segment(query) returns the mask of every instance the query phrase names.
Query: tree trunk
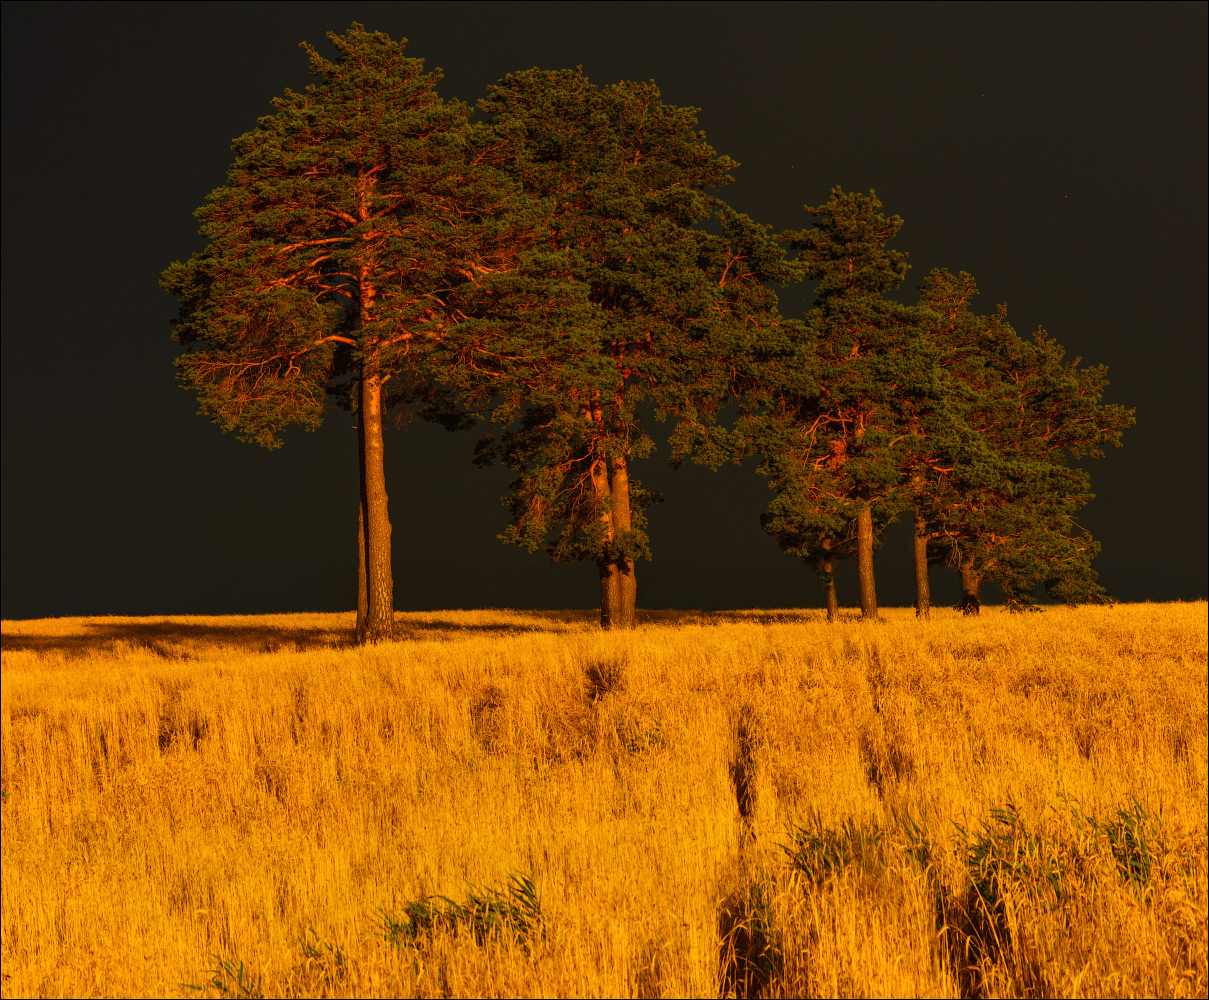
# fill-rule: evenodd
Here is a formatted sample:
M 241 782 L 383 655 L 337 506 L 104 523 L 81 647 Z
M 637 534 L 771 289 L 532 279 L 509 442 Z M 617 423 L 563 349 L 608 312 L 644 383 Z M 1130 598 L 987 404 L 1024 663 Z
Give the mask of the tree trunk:
M 612 629 L 620 612 L 620 582 L 617 564 L 611 555 L 614 530 L 611 512 L 607 509 L 610 501 L 610 488 L 606 458 L 602 455 L 596 455 L 591 470 L 591 478 L 596 500 L 607 508 L 600 515 L 603 531 L 603 544 L 606 552 L 611 554 L 602 557 L 598 562 L 600 581 L 600 621 L 602 629 Z
M 871 507 L 867 503 L 857 516 L 858 568 L 861 612 L 863 620 L 872 620 L 878 618 L 878 613 L 874 574 L 873 551 L 874 545 Z
M 363 500 L 359 498 L 358 511 L 358 578 L 357 601 L 356 638 L 358 644 L 364 643 L 368 608 L 368 597 L 366 565 L 365 518 L 365 506 Z M 360 429 L 358 427 L 359 467 L 363 469 L 360 435 Z M 365 496 L 362 489 L 360 495 Z M 363 474 L 360 479 L 363 483 Z
M 821 565 L 821 579 L 824 591 L 826 611 L 826 621 L 831 622 L 838 617 L 838 602 L 834 577 L 834 561 L 831 555 L 832 543 L 831 539 L 823 539 L 822 546 L 826 553 Z
M 392 639 L 394 634 L 393 582 L 391 551 L 391 535 L 384 467 L 383 414 L 382 388 L 385 382 L 371 340 L 360 345 L 371 352 L 361 361 L 358 407 L 358 433 L 360 480 L 360 532 L 363 545 L 363 558 L 359 558 L 358 643 L 366 643 Z M 367 231 L 361 234 L 367 253 L 358 269 L 358 327 L 362 332 L 369 324 L 377 295 L 373 279 L 373 235 Z M 358 178 L 358 218 L 364 224 L 370 219 L 373 209 L 373 194 L 377 181 L 375 173 Z M 362 569 L 364 573 L 364 616 L 361 615 L 361 589 Z
M 382 409 L 382 379 L 374 362 L 367 362 L 362 365 L 358 421 L 362 443 L 361 456 L 361 499 L 365 541 L 366 612 L 363 642 L 374 642 L 393 638 L 393 579 L 391 563 L 391 531 L 384 468 L 383 418 Z
M 627 458 L 619 455 L 611 461 L 610 489 L 612 524 L 615 540 L 631 529 L 630 495 Z M 635 559 L 627 556 L 615 559 L 618 606 L 611 627 L 626 629 L 636 628 L 636 574 Z
M 914 518 L 914 528 L 913 545 L 916 589 L 917 593 L 916 604 L 917 617 L 929 618 L 931 605 L 927 551 L 928 534 L 926 521 L 917 507 Z
M 616 564 L 609 560 L 603 560 L 598 563 L 600 583 L 600 620 L 601 628 L 607 630 L 613 628 L 614 624 L 620 613 L 620 582 Z
M 962 596 L 959 608 L 965 615 L 979 615 L 981 606 L 979 592 L 982 580 L 982 574 L 975 572 L 973 555 L 964 555 L 960 562 Z

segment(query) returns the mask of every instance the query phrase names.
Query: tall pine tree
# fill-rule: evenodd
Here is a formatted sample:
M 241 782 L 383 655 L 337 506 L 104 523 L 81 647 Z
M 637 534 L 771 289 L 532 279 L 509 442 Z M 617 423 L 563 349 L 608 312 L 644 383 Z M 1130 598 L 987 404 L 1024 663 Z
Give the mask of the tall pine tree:
M 530 206 L 541 215 L 537 244 L 519 266 L 487 285 L 476 315 L 446 347 L 458 389 L 477 407 L 489 407 L 500 434 L 481 443 L 479 460 L 500 459 L 517 473 L 508 500 L 512 518 L 503 540 L 550 553 L 558 561 L 593 560 L 599 569 L 602 626 L 628 628 L 635 624 L 637 559 L 651 556 L 643 509 L 655 498 L 633 475 L 633 464 L 654 449 L 642 408 L 679 418 L 687 435 L 706 425 L 730 386 L 734 367 L 760 333 L 779 322 L 769 283 L 791 278 L 781 248 L 764 227 L 729 209 L 713 192 L 728 182 L 734 163 L 712 149 L 696 126 L 696 110 L 665 104 L 653 82 L 595 86 L 580 71 L 530 71 L 505 76 L 481 103 L 492 150 L 505 157 Z M 699 226 L 710 218 L 715 226 L 711 234 Z
M 885 297 L 900 285 L 908 268 L 906 253 L 888 249 L 903 220 L 885 215 L 875 194 L 847 193 L 836 187 L 827 203 L 805 209 L 817 218 L 813 228 L 788 236 L 805 276 L 817 281 L 815 302 L 802 336 L 789 346 L 785 360 L 765 367 L 765 386 L 753 393 L 761 408 L 740 422 L 747 449 L 763 455 L 760 469 L 777 493 L 762 523 L 786 550 L 802 556 L 822 574 L 830 617 L 835 617 L 834 561 L 855 551 L 863 618 L 878 617 L 873 557 L 880 531 L 906 503 L 899 460 L 911 433 L 908 408 L 939 397 L 931 348 L 918 334 L 915 311 Z
M 920 361 L 931 368 L 935 391 L 905 401 L 906 447 L 898 456 L 908 498 L 907 512 L 911 518 L 917 617 L 928 617 L 932 603 L 928 564 L 936 560 L 937 524 L 945 519 L 951 477 L 960 470 L 966 477 L 981 470 L 984 476 L 996 457 L 987 441 L 969 421 L 988 379 L 983 348 L 988 321 L 969 311 L 969 303 L 978 292 L 972 278 L 964 272 L 955 276 L 946 271 L 933 270 L 922 285 L 916 319 L 919 336 L 926 349 Z
M 944 473 L 926 480 L 916 494 L 917 521 L 923 521 L 932 556 L 953 563 L 962 574 L 962 610 L 977 613 L 983 580 L 997 581 L 1011 607 L 1029 604 L 1033 590 L 1042 582 L 1056 599 L 1072 602 L 1101 599 L 1103 593 L 1091 564 L 1100 547 L 1074 518 L 1092 497 L 1088 473 L 1074 464 L 1078 459 L 1102 456 L 1105 444 L 1119 445 L 1122 432 L 1134 422 L 1133 410 L 1103 402 L 1107 369 L 1065 361 L 1063 349 L 1040 330 L 1029 342 L 1015 333 L 1002 305 L 993 316 L 978 316 L 969 307 L 978 289 L 969 275 L 936 270 L 923 282 L 920 300 L 929 334 L 941 343 L 954 383 L 961 386 L 962 434 L 937 439 L 927 455 Z
M 197 393 L 201 413 L 246 440 L 268 447 L 280 446 L 282 429 L 293 423 L 313 430 L 322 421 L 329 392 L 356 408 L 360 475 L 358 640 L 389 639 L 393 633 L 392 539 L 384 470 L 383 416 L 391 401 L 405 406 L 426 395 L 428 349 L 462 318 L 454 302 L 461 287 L 504 268 L 512 246 L 495 221 L 505 199 L 497 177 L 467 159 L 470 108 L 438 97 L 439 70 L 425 72 L 422 60 L 404 56 L 405 44 L 354 23 L 344 35 L 327 35 L 339 56 L 332 61 L 304 42 L 312 75 L 321 79 L 302 93 L 286 90 L 253 130 L 237 138 L 226 184 L 213 191 L 197 214 L 207 245 L 187 261 L 166 269 L 161 284 L 181 301 L 173 336 L 188 349 L 177 361 L 181 384 Z

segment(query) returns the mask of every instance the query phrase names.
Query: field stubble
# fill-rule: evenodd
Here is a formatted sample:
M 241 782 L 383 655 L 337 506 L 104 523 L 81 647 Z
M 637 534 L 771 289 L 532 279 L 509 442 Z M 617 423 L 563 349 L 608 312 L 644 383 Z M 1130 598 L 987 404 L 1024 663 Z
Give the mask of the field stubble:
M 1202 603 L 1008 613 L 990 607 L 976 620 L 938 609 L 927 623 L 894 609 L 879 624 L 825 623 L 817 612 L 652 613 L 636 634 L 600 633 L 588 613 L 482 611 L 399 614 L 405 640 L 363 649 L 347 645 L 351 615 L 62 619 L 3 623 L 3 995 L 209 995 L 960 996 L 1206 996 L 1206 605 Z

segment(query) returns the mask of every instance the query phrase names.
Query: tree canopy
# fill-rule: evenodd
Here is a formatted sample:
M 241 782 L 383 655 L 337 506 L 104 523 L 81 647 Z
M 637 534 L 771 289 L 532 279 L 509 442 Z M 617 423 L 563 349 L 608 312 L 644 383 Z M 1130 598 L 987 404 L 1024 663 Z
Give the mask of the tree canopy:
M 786 345 L 785 357 L 768 365 L 753 398 L 764 407 L 742 421 L 748 448 L 762 454 L 761 469 L 777 492 L 762 523 L 785 550 L 802 556 L 822 573 L 830 607 L 835 608 L 831 587 L 834 559 L 856 554 L 863 616 L 878 616 L 873 561 L 878 531 L 898 513 L 904 501 L 900 462 L 911 440 L 916 412 L 946 405 L 942 374 L 928 342 L 920 335 L 915 311 L 887 296 L 901 284 L 908 267 L 906 253 L 887 247 L 903 223 L 899 217 L 885 215 L 876 194 L 847 193 L 837 186 L 826 203 L 805 209 L 817 219 L 811 228 L 788 236 L 805 276 L 816 281 L 816 300 L 796 341 Z
M 978 289 L 969 274 L 932 271 L 913 305 L 895 298 L 909 268 L 905 251 L 889 248 L 903 221 L 886 213 L 876 195 L 833 189 L 807 229 L 776 234 L 721 199 L 737 163 L 713 149 L 697 126 L 697 109 L 666 104 L 654 82 L 595 85 L 579 70 L 528 70 L 507 75 L 473 109 L 436 93 L 441 73 L 404 54 L 406 44 L 356 25 L 329 37 L 336 59 L 303 43 L 316 84 L 274 99 L 272 112 L 236 140 L 229 175 L 197 212 L 206 246 L 163 272 L 162 286 L 178 298 L 179 379 L 219 428 L 260 446 L 278 447 L 286 427 L 316 428 L 331 401 L 356 411 L 359 465 L 358 640 L 389 639 L 393 633 L 392 547 L 384 464 L 384 417 L 392 409 L 462 427 L 485 415 L 495 428 L 477 447 L 477 462 L 500 461 L 513 471 L 504 541 L 599 567 L 602 626 L 635 625 L 637 560 L 652 557 L 645 510 L 659 498 L 634 478 L 634 464 L 656 450 L 649 419 L 671 419 L 670 458 L 716 465 L 755 454 L 775 493 L 762 524 L 785 551 L 805 559 L 824 579 L 829 617 L 835 616 L 835 560 L 857 558 L 862 615 L 877 617 L 873 556 L 886 526 L 905 513 L 913 519 L 918 614 L 929 609 L 928 562 L 945 562 L 961 570 L 966 610 L 977 610 L 980 582 L 994 579 L 1012 604 L 1023 607 L 1040 584 L 1058 601 L 1095 600 L 1103 595 L 1091 563 L 1100 546 L 1074 520 L 1092 494 L 1080 461 L 1118 443 L 1134 412 L 1105 402 L 1106 370 L 1071 361 L 1044 331 L 1024 340 L 1010 327 L 1004 307 L 986 317 L 970 308 Z M 814 308 L 794 320 L 779 314 L 776 289 L 805 278 L 816 282 Z M 719 420 L 725 403 L 741 403 L 734 427 Z
M 775 493 L 761 523 L 785 551 L 803 558 L 823 579 L 829 614 L 835 613 L 834 568 L 837 559 L 857 556 L 862 614 L 873 618 L 877 609 L 872 556 L 885 526 L 905 512 L 913 519 L 918 614 L 926 616 L 931 603 L 928 562 L 946 561 L 962 571 L 964 609 L 976 611 L 983 579 L 997 582 L 1012 606 L 1023 606 L 1040 582 L 1056 600 L 1095 600 L 1102 593 L 1090 563 L 1100 547 L 1075 521 L 1075 513 L 1091 498 L 1087 473 L 1071 462 L 1097 456 L 1133 422 L 1132 410 L 1102 403 L 1106 371 L 1064 362 L 1062 349 L 1042 332 L 1026 342 L 1009 326 L 1004 308 L 987 318 L 969 308 L 978 290 L 971 275 L 936 269 L 926 277 L 914 307 L 888 298 L 906 274 L 907 254 L 887 249 L 902 220 L 884 215 L 875 194 L 851 194 L 836 188 L 827 204 L 806 209 L 817 217 L 812 229 L 788 236 L 806 275 L 818 282 L 814 307 L 795 336 L 765 353 L 749 393 L 737 456 L 756 453 Z
M 1103 456 L 1103 446 L 1120 444 L 1123 431 L 1134 423 L 1133 410 L 1103 402 L 1107 372 L 1103 366 L 1081 367 L 1081 358 L 1066 362 L 1063 348 L 1041 329 L 1026 341 L 1010 325 L 1003 305 L 992 316 L 978 316 L 969 307 L 978 290 L 971 275 L 934 270 L 921 287 L 920 302 L 930 319 L 929 332 L 941 342 L 964 391 L 964 421 L 973 441 L 941 442 L 939 462 L 948 466 L 944 475 L 933 477 L 918 492 L 918 517 L 928 526 L 927 535 L 934 556 L 961 568 L 964 609 L 975 612 L 980 602 L 978 587 L 985 578 L 997 582 L 1011 606 L 1027 606 L 1036 587 L 1043 583 L 1052 597 L 1068 602 L 1098 600 L 1104 595 L 1091 564 L 1100 546 L 1074 519 L 1091 497 L 1089 474 L 1074 462 Z
M 161 283 L 181 300 L 174 335 L 187 349 L 177 362 L 181 382 L 198 396 L 200 412 L 247 441 L 277 448 L 284 428 L 294 423 L 312 430 L 322 422 L 329 394 L 342 398 L 359 412 L 361 567 L 359 634 L 370 639 L 388 638 L 393 628 L 391 537 L 383 464 L 382 416 L 386 407 L 422 401 L 432 380 L 426 364 L 429 346 L 461 318 L 456 303 L 459 287 L 504 267 L 511 245 L 498 220 L 510 189 L 505 181 L 468 157 L 470 107 L 438 96 L 439 70 L 425 72 L 422 60 L 404 56 L 405 43 L 354 24 L 344 35 L 327 35 L 339 55 L 332 61 L 304 42 L 312 74 L 322 82 L 272 100 L 274 113 L 261 118 L 253 130 L 237 138 L 226 184 L 214 190 L 197 214 L 206 246 L 184 263 L 173 263 Z
M 483 141 L 493 146 L 540 219 L 538 241 L 509 274 L 495 277 L 477 323 L 467 323 L 445 345 L 460 391 L 490 412 L 501 433 L 480 443 L 479 461 L 498 459 L 518 473 L 507 498 L 512 520 L 502 538 L 533 550 L 546 550 L 558 561 L 594 560 L 600 571 L 602 625 L 630 628 L 634 622 L 637 559 L 651 556 L 644 511 L 655 498 L 631 473 L 631 464 L 654 450 L 642 407 L 681 421 L 681 434 L 708 425 L 731 384 L 734 370 L 761 332 L 779 323 L 772 284 L 794 278 L 781 247 L 766 228 L 728 207 L 716 193 L 736 164 L 713 150 L 696 126 L 696 110 L 665 104 L 655 84 L 625 82 L 598 88 L 579 71 L 528 71 L 505 76 L 479 105 L 487 117 Z

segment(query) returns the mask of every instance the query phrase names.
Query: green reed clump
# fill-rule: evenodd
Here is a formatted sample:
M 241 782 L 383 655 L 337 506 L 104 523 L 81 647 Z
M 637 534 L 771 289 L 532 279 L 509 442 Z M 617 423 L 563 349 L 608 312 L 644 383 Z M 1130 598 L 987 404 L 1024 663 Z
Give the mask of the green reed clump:
M 329 990 L 348 976 L 348 962 L 343 949 L 326 941 L 311 927 L 297 941 L 301 954 L 301 960 L 295 967 L 295 973 L 302 982 L 317 987 L 322 986 Z M 242 998 L 263 998 L 262 976 L 253 977 L 244 962 L 213 954 L 214 968 L 205 970 L 206 980 L 198 984 L 184 983 L 183 987 L 203 994 Z
M 982 821 L 980 830 L 973 834 L 960 824 L 953 824 L 964 840 L 965 889 L 954 894 L 938 887 L 938 911 L 956 946 L 952 952 L 956 973 L 964 995 L 985 996 L 992 990 L 989 970 L 1005 964 L 1040 984 L 1040 995 L 1052 995 L 1042 970 L 1033 967 L 1014 951 L 1012 908 L 1014 914 L 1027 898 L 1044 908 L 1061 904 L 1068 895 L 1066 861 L 1072 859 L 1072 845 L 1027 829 L 1015 804 L 1009 801 L 1006 806 L 990 809 L 991 822 Z
M 1083 812 L 1078 806 L 1071 804 L 1072 813 L 1080 823 L 1105 839 L 1116 862 L 1118 874 L 1123 881 L 1133 883 L 1139 888 L 1145 888 L 1150 881 L 1154 866 L 1154 853 L 1152 845 L 1160 835 L 1161 821 L 1135 798 L 1128 808 L 1118 809 L 1113 818 L 1101 821 Z
M 1005 889 L 1012 883 L 1037 886 L 1047 884 L 1059 901 L 1064 897 L 1066 876 L 1060 845 L 1057 841 L 1028 831 L 1022 822 L 1016 806 L 1010 802 L 1005 807 L 990 809 L 992 824 L 983 822 L 981 831 L 973 837 L 960 824 L 954 824 L 966 842 L 966 863 L 975 893 L 987 910 L 1002 916 Z
M 771 882 L 767 877 L 759 876 L 730 895 L 719 907 L 719 970 L 724 996 L 746 998 L 760 997 L 784 965 L 781 944 L 773 919 Z
M 185 988 L 202 993 L 212 993 L 226 997 L 248 998 L 246 1000 L 263 1000 L 264 994 L 261 988 L 260 977 L 253 978 L 241 960 L 236 967 L 235 961 L 213 953 L 211 957 L 216 963 L 214 968 L 205 970 L 204 974 L 208 977 L 203 983 L 195 984 L 188 983 L 182 984 Z
M 538 894 L 533 882 L 528 876 L 513 874 L 505 891 L 486 889 L 479 893 L 469 892 L 465 903 L 459 903 L 442 896 L 432 896 L 404 903 L 400 910 L 379 909 L 379 931 L 385 941 L 397 948 L 405 944 L 417 944 L 439 929 L 468 928 L 480 945 L 492 937 L 510 939 L 517 943 L 524 943 L 540 932 L 544 919 Z
M 836 875 L 850 867 L 856 867 L 870 875 L 876 875 L 885 869 L 887 847 L 882 829 L 878 825 L 849 818 L 837 829 L 825 826 L 816 811 L 807 823 L 793 830 L 791 845 L 781 845 L 790 859 L 791 866 L 815 883 L 831 875 Z
M 298 941 L 303 959 L 297 967 L 297 971 L 310 980 L 329 989 L 345 979 L 348 973 L 348 963 L 344 950 L 338 945 L 334 945 L 321 938 L 312 927 Z

